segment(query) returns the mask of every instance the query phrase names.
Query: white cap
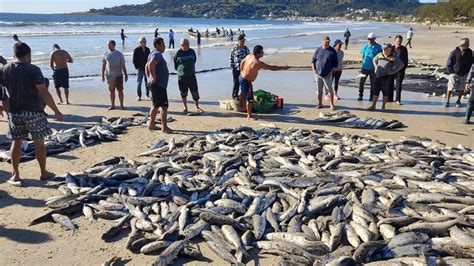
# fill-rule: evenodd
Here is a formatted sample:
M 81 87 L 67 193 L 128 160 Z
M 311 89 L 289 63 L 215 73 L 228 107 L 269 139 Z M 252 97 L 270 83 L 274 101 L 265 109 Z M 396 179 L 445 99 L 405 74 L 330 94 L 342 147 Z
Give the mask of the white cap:
M 367 38 L 370 39 L 376 39 L 376 37 L 374 33 L 372 32 L 368 34 Z

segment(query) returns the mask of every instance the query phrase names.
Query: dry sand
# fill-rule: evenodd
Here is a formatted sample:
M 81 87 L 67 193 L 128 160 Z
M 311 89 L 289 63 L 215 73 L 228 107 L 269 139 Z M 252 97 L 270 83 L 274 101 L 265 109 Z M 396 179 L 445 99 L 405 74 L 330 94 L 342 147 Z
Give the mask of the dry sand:
M 9 177 L 10 165 L 0 162 L 0 265 L 97 265 L 117 254 L 132 265 L 150 264 L 155 256 L 135 255 L 124 249 L 126 234 L 122 234 L 112 243 L 106 243 L 100 239 L 100 234 L 113 223 L 106 221 L 100 221 L 92 225 L 82 216 L 73 219 L 80 229 L 73 235 L 56 224 L 45 223 L 31 227 L 27 226 L 31 220 L 45 212 L 44 202 L 48 197 L 61 194 L 57 190 L 57 181 L 39 182 L 38 177 L 38 168 L 35 160 L 20 165 L 25 188 L 17 188 L 9 186 L 5 182 Z M 190 117 L 181 115 L 182 105 L 175 99 L 171 102 L 170 115 L 178 120 L 169 125 L 177 131 L 177 138 L 187 134 L 212 132 L 219 128 L 243 125 L 259 127 L 261 123 L 274 123 L 280 128 L 297 127 L 312 128 L 316 127 L 338 132 L 363 135 L 373 134 L 383 138 L 397 138 L 408 135 L 417 135 L 439 140 L 453 146 L 460 144 L 474 149 L 474 137 L 473 126 L 461 124 L 464 108 L 442 108 L 440 103 L 443 99 L 427 99 L 423 95 L 409 92 L 403 94 L 408 103 L 400 107 L 393 104 L 388 105 L 389 110 L 385 112 L 367 112 L 368 101 L 360 102 L 355 101 L 356 89 L 350 88 L 341 88 L 342 100 L 336 103 L 342 109 L 347 109 L 361 117 L 367 116 L 399 120 L 406 124 L 407 128 L 397 131 L 370 131 L 317 125 L 312 121 L 318 117 L 318 111 L 314 109 L 314 102 L 309 99 L 287 103 L 282 111 L 272 114 L 259 115 L 259 120 L 248 122 L 242 114 L 220 110 L 214 101 L 204 102 L 202 107 L 207 111 L 201 116 Z M 135 127 L 119 137 L 121 141 L 96 145 L 91 147 L 78 149 L 48 158 L 48 169 L 61 175 L 67 172 L 80 171 L 97 162 L 115 156 L 122 156 L 132 160 L 149 145 L 160 139 L 167 139 L 171 137 L 158 131 L 152 132 L 142 127 Z M 51 119 L 52 126 L 56 128 L 66 128 L 94 123 L 102 116 L 117 116 L 128 117 L 135 112 L 147 112 L 150 101 L 134 102 L 132 93 L 127 94 L 127 101 L 131 106 L 125 111 L 106 111 L 107 97 L 105 90 L 99 90 L 91 94 L 85 95 L 73 90 L 71 97 L 75 105 L 59 107 L 66 115 L 66 123 L 60 124 Z M 440 64 L 444 64 L 450 49 L 454 48 L 460 36 L 473 36 L 473 29 L 459 28 L 434 28 L 429 32 L 415 27 L 414 48 L 410 50 L 411 57 Z M 269 62 L 285 62 L 289 65 L 307 65 L 311 57 L 311 53 L 273 55 L 266 59 Z M 192 262 L 193 265 L 209 264 L 220 265 L 225 263 L 207 250 L 206 245 L 199 245 L 210 260 L 203 262 Z M 256 255 L 250 264 L 259 263 L 266 265 L 274 264 L 277 258 L 262 255 L 259 260 Z M 347 59 L 357 59 L 358 47 L 352 46 L 348 51 Z M 7 129 L 7 122 L 0 120 L 0 132 L 3 136 Z M 344 76 L 354 76 L 356 71 L 345 71 Z M 179 264 L 190 262 L 186 260 L 180 260 Z

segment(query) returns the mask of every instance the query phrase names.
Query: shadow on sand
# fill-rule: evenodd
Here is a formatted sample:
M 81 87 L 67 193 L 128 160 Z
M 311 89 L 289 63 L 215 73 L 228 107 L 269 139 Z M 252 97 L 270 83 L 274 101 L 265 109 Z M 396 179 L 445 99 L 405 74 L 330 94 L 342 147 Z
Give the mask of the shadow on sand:
M 30 244 L 36 244 L 46 242 L 50 240 L 51 240 L 51 238 L 49 234 L 44 233 L 31 230 L 23 229 L 12 229 L 6 228 L 0 225 L 0 237 L 3 237 L 16 242 Z

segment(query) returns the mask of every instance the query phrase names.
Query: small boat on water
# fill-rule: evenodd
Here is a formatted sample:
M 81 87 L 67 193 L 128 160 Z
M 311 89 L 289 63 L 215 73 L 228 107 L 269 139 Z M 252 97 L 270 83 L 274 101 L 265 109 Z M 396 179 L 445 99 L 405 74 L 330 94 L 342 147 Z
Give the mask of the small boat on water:
M 210 34 L 206 36 L 206 34 L 205 33 L 201 33 L 201 38 L 206 38 L 223 39 L 228 39 L 231 37 L 227 36 L 218 35 L 215 33 L 208 33 Z M 195 38 L 197 37 L 197 33 L 194 31 L 192 31 L 188 30 L 187 34 L 191 37 Z

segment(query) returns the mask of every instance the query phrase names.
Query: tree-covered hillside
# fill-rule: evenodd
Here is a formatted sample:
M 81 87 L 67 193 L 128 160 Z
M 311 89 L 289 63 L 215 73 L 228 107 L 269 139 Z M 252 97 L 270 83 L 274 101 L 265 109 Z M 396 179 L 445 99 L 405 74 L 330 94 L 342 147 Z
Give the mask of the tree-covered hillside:
M 384 11 L 397 14 L 411 14 L 420 4 L 414 0 L 304 0 L 217 0 L 213 1 L 193 0 L 184 1 L 178 0 L 154 0 L 142 5 L 127 5 L 101 9 L 91 9 L 89 13 L 108 15 L 128 15 L 151 16 L 184 17 L 234 18 L 265 18 L 269 16 L 274 18 L 285 17 L 292 15 L 325 17 L 342 15 L 347 13 L 348 8 L 357 9 L 367 8 L 374 11 Z
M 438 22 L 442 23 L 451 22 L 474 23 L 474 0 L 452 0 L 447 3 L 427 4 L 420 7 L 415 11 L 415 15 L 423 20 L 429 20 L 433 22 Z

